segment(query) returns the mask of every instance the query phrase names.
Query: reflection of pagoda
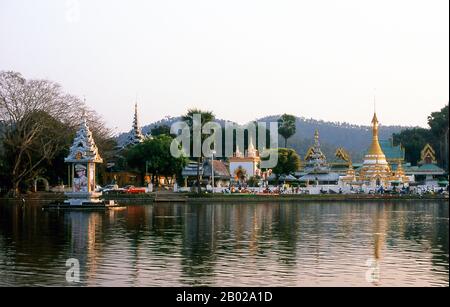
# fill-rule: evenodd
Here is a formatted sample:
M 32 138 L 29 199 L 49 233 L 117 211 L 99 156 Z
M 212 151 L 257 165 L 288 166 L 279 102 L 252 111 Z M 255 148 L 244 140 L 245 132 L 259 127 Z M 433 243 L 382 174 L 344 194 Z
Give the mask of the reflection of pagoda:
M 314 144 L 308 150 L 305 157 L 306 164 L 304 169 L 305 175 L 299 178 L 299 182 L 313 182 L 320 185 L 337 184 L 340 176 L 336 173 L 332 173 L 328 164 L 326 158 L 321 149 L 319 139 L 319 133 L 316 128 L 314 136 Z

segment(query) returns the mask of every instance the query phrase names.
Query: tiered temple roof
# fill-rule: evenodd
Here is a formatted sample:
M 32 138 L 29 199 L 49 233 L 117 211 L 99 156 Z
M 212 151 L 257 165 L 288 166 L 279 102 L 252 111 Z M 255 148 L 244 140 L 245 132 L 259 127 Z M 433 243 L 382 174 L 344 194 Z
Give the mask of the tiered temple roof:
M 304 172 L 309 173 L 329 173 L 330 169 L 325 156 L 321 150 L 320 146 L 319 137 L 319 133 L 316 128 L 314 138 L 314 145 L 309 148 L 305 158 L 306 163 Z
M 73 144 L 70 148 L 69 155 L 65 158 L 64 162 L 87 162 L 102 163 L 103 161 L 98 152 L 98 149 L 93 138 L 92 133 L 89 128 L 86 119 L 84 119 L 79 128 L 74 139 Z
M 132 129 L 130 133 L 130 135 L 127 141 L 125 146 L 132 146 L 143 142 L 145 138 L 139 125 L 137 103 L 135 105 L 135 111 L 134 116 Z
M 298 179 L 302 182 L 314 182 L 320 184 L 336 184 L 339 179 L 339 174 L 330 171 L 330 168 L 327 162 L 326 157 L 321 150 L 319 138 L 319 133 L 317 129 L 316 129 L 314 137 L 314 144 L 309 148 L 307 153 L 305 157 L 306 163 L 304 170 L 304 175 Z

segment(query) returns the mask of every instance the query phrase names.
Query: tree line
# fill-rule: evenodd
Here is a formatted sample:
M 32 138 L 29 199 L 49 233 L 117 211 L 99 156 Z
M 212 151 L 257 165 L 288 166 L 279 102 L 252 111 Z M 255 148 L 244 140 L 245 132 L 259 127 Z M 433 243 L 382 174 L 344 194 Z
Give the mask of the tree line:
M 449 120 L 449 106 L 448 104 L 439 111 L 433 112 L 428 116 L 428 128 L 417 128 L 405 129 L 399 133 L 393 134 L 393 140 L 396 145 L 401 144 L 405 149 L 405 160 L 412 163 L 412 165 L 417 165 L 417 163 L 420 159 L 421 151 L 428 142 L 435 150 L 438 162 L 439 165 L 448 171 L 449 166 L 448 163 L 448 142 Z
M 65 93 L 59 84 L 48 80 L 32 79 L 27 79 L 17 72 L 9 71 L 0 71 L 0 189 L 9 191 L 13 195 L 29 190 L 32 185 L 32 181 L 37 177 L 45 177 L 53 184 L 60 184 L 67 176 L 67 168 L 63 162 L 83 116 L 85 116 L 93 132 L 100 153 L 104 155 L 115 146 L 111 130 L 107 128 L 101 117 L 94 111 L 89 109 L 83 101 L 75 96 Z

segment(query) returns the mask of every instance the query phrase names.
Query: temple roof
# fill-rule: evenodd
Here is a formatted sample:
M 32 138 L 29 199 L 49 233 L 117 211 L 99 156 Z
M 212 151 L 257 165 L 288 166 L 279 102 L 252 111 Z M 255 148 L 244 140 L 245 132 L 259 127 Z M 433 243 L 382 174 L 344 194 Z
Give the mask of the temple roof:
M 137 103 L 135 103 L 135 110 L 132 128 L 132 130 L 130 131 L 130 135 L 125 145 L 126 146 L 135 145 L 143 142 L 145 138 L 139 125 Z
M 444 175 L 446 171 L 435 164 L 424 164 L 420 166 L 408 166 L 404 167 L 404 171 L 406 174 L 421 175 Z
M 316 129 L 314 137 L 314 145 L 309 148 L 307 153 L 305 157 L 306 163 L 304 171 L 308 173 L 327 173 L 330 169 L 325 156 L 321 150 L 319 139 L 319 133 L 317 129 Z
M 73 145 L 70 147 L 69 154 L 64 160 L 66 162 L 89 162 L 102 163 L 103 161 L 98 152 L 98 149 L 93 138 L 92 133 L 89 128 L 86 119 L 84 119 L 80 126 L 79 130 L 77 132 L 73 142 Z
M 214 160 L 214 178 L 230 179 L 230 174 L 228 168 L 223 161 L 218 160 Z M 183 168 L 182 173 L 182 177 L 193 177 L 197 176 L 197 162 L 191 161 L 187 166 Z M 200 175 L 207 178 L 211 177 L 211 163 L 210 159 L 206 159 L 204 163 L 200 165 Z
M 386 159 L 391 160 L 404 160 L 405 156 L 405 152 L 404 147 L 403 149 L 401 145 L 394 146 L 392 141 L 394 140 L 391 139 L 387 140 L 380 140 L 379 143 L 383 152 L 385 155 Z
M 217 178 L 222 178 L 229 179 L 230 177 L 230 173 L 228 169 L 228 168 L 223 161 L 217 160 L 213 160 L 214 166 L 214 177 Z M 212 173 L 211 164 L 211 160 L 209 159 L 204 163 L 203 168 L 203 177 L 211 177 L 211 171 Z

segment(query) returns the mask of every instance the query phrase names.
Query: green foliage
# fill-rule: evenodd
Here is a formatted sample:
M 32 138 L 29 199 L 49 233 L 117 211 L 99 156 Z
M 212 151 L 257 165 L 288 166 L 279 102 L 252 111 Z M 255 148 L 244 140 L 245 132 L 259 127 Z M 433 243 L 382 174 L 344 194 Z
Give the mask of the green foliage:
M 129 149 L 125 154 L 128 165 L 133 168 L 140 170 L 143 174 L 147 170 L 150 174 L 166 176 L 179 175 L 182 169 L 187 163 L 187 157 L 174 158 L 170 152 L 170 148 L 173 138 L 167 135 L 161 135 L 152 139 L 145 140 L 144 142 Z
M 449 106 L 448 104 L 438 112 L 432 112 L 430 116 L 428 116 L 428 123 L 434 136 L 438 138 L 442 136 L 445 133 L 449 127 Z
M 215 117 L 215 116 L 212 112 L 208 111 L 203 111 L 199 109 L 189 109 L 187 113 L 183 116 L 182 115 L 182 120 L 187 123 L 190 128 L 191 136 L 191 153 L 193 152 L 192 147 L 193 129 L 194 115 L 199 114 L 201 117 L 201 127 L 207 123 L 210 122 L 214 121 Z M 209 135 L 201 133 L 201 144 Z M 202 151 L 201 151 L 200 155 L 203 155 Z
M 430 130 L 422 128 L 413 128 L 404 130 L 400 133 L 393 135 L 393 140 L 395 144 L 402 144 L 405 149 L 405 159 L 410 162 L 415 166 L 420 159 L 420 153 L 424 146 L 428 143 L 432 144 L 434 139 Z
M 166 125 L 158 125 L 160 126 L 155 126 L 155 127 L 151 129 L 151 135 L 155 137 L 157 136 L 164 135 L 171 135 L 170 132 L 170 127 Z
M 253 176 L 248 179 L 247 184 L 251 187 L 258 187 L 258 183 L 260 182 L 261 177 L 257 176 Z
M 201 117 L 201 126 L 209 122 L 214 121 L 215 116 L 212 112 L 208 111 L 201 111 L 203 110 L 192 108 L 194 109 L 189 109 L 187 113 L 181 119 L 186 122 L 190 128 L 191 136 L 193 136 L 193 131 L 194 115 L 199 114 Z M 200 184 L 201 180 L 200 176 L 199 167 L 197 169 L 197 192 L 201 195 L 201 186 Z M 200 152 L 200 157 L 197 157 L 197 161 L 198 165 L 201 165 L 203 156 L 203 151 Z M 201 144 L 209 136 L 202 133 L 201 136 Z M 191 152 L 193 152 L 193 137 L 191 137 Z
M 295 116 L 286 114 L 283 114 L 278 121 L 278 131 L 281 136 L 285 139 L 285 147 L 287 147 L 287 140 L 291 137 L 296 133 L 296 120 Z
M 397 134 L 393 134 L 394 143 L 403 145 L 405 149 L 405 159 L 415 165 L 420 159 L 421 150 L 428 143 L 435 149 L 437 158 L 441 165 L 445 154 L 443 151 L 443 144 L 445 136 L 445 133 L 449 127 L 448 110 L 448 104 L 438 112 L 433 112 L 428 118 L 429 129 L 419 128 L 406 129 Z
M 273 173 L 278 177 L 281 175 L 286 174 L 291 174 L 295 172 L 299 169 L 301 163 L 301 159 L 294 149 L 279 148 L 278 151 L 278 161 L 277 166 L 272 169 Z

